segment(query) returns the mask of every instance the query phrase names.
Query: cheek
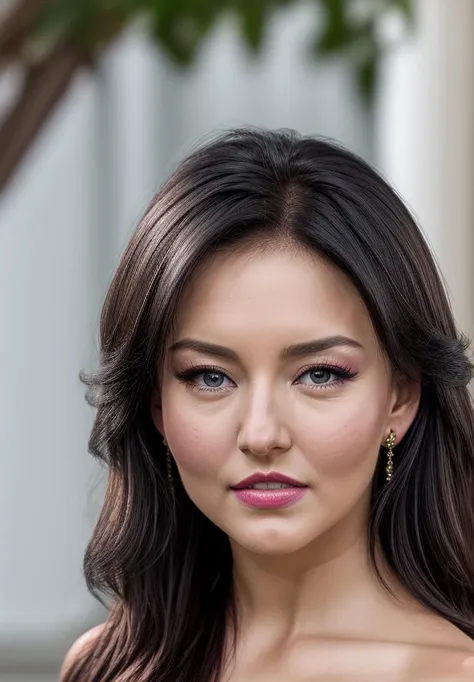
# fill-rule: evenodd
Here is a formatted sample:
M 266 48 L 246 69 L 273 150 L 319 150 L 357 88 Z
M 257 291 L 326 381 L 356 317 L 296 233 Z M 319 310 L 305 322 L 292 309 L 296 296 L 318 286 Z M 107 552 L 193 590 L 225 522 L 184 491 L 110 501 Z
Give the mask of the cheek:
M 187 400 L 170 400 L 165 403 L 168 407 L 164 415 L 164 426 L 169 446 L 176 464 L 182 484 L 191 500 L 212 522 L 219 526 L 222 513 L 222 505 L 226 488 L 215 484 L 223 477 L 222 472 L 233 449 L 229 439 L 232 429 L 224 426 L 223 420 L 208 418 L 189 404 Z
M 222 420 L 210 419 L 191 406 L 186 400 L 175 400 L 170 396 L 165 404 L 169 406 L 164 413 L 164 427 L 168 443 L 181 475 L 184 484 L 188 478 L 215 478 L 224 465 L 229 453 L 232 449 L 228 441 L 231 430 L 223 424 Z
M 348 404 L 344 407 L 340 404 L 334 406 L 334 416 L 327 415 L 318 432 L 317 444 L 316 448 L 307 443 L 304 451 L 309 453 L 314 452 L 311 463 L 322 480 L 334 478 L 340 480 L 345 480 L 349 483 L 358 477 L 366 478 L 372 476 L 381 444 L 380 437 L 384 416 L 381 403 L 376 404 L 362 401 Z

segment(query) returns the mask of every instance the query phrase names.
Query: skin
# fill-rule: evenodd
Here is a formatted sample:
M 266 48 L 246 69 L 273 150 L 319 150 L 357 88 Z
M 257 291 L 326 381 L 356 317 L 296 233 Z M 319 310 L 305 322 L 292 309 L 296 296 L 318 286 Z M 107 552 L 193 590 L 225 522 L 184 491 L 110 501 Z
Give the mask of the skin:
M 450 623 L 425 611 L 406 593 L 386 567 L 386 575 L 399 599 L 392 598 L 380 585 L 367 562 L 365 544 L 370 485 L 380 448 L 392 429 L 400 443 L 418 411 L 420 384 L 395 380 L 374 331 L 368 312 L 353 283 L 329 261 L 292 246 L 221 252 L 195 274 L 182 299 L 172 344 L 187 338 L 224 346 L 238 355 L 235 360 L 187 348 L 169 349 L 159 375 L 160 390 L 150 405 L 154 423 L 168 443 L 187 493 L 202 512 L 229 536 L 234 558 L 236 590 L 241 628 L 234 663 L 226 673 L 225 682 L 382 679 L 387 680 L 474 679 L 474 643 Z M 241 503 L 229 488 L 251 473 L 272 470 L 286 474 L 309 486 L 303 498 L 292 506 L 273 510 L 255 510 Z M 281 359 L 281 349 L 290 345 L 331 336 L 346 336 L 361 346 L 340 345 L 299 357 Z M 356 376 L 344 380 L 323 367 L 328 364 L 346 368 Z M 191 367 L 200 367 L 200 373 L 188 382 L 176 376 Z

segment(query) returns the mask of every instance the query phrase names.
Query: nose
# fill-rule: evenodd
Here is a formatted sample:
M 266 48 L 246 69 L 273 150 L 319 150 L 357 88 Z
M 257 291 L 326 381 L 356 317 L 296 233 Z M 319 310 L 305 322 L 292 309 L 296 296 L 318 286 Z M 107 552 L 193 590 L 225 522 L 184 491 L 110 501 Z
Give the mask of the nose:
M 265 394 L 254 395 L 247 407 L 238 437 L 238 448 L 246 454 L 252 454 L 259 457 L 283 453 L 291 447 L 291 437 L 288 429 L 279 416 L 280 412 L 275 404 L 276 400 L 266 390 Z

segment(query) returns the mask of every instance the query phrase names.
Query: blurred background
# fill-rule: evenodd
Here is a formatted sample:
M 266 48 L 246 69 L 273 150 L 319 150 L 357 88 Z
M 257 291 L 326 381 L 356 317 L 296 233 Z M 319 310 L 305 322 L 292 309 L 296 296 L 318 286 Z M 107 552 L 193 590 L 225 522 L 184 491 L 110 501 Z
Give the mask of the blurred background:
M 86 404 L 78 371 L 95 367 L 100 306 L 120 254 L 153 193 L 185 154 L 212 132 L 244 124 L 283 127 L 336 139 L 374 164 L 400 192 L 420 223 L 442 270 L 459 328 L 471 336 L 474 330 L 474 198 L 474 0 L 4 0 L 0 0 L 0 339 L 2 387 L 0 401 L 0 682 L 56 681 L 63 656 L 77 635 L 106 618 L 104 610 L 86 591 L 81 561 L 101 503 L 106 474 L 86 451 L 94 411 Z

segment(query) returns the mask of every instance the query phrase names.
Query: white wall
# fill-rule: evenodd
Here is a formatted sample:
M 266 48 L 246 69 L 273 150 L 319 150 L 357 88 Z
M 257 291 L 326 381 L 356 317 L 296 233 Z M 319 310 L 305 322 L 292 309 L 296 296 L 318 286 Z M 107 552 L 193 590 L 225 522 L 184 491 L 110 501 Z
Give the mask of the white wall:
M 373 151 L 368 119 L 354 92 L 349 69 L 340 62 L 317 67 L 308 54 L 308 42 L 316 16 L 307 4 L 297 11 L 279 13 L 270 28 L 267 48 L 259 61 L 253 63 L 238 38 L 232 21 L 224 21 L 203 50 L 196 66 L 182 74 L 136 30 L 130 31 L 107 53 L 95 78 L 85 74 L 79 77 L 41 136 L 12 185 L 0 200 L 0 285 L 2 385 L 0 396 L 0 537 L 0 682 L 7 682 L 6 671 L 37 679 L 41 669 L 55 669 L 71 639 L 104 616 L 86 591 L 81 572 L 82 556 L 100 504 L 104 475 L 86 451 L 93 414 L 83 398 L 84 390 L 77 377 L 79 370 L 93 367 L 99 310 L 111 274 L 127 238 L 155 189 L 189 148 L 210 130 L 248 123 L 282 127 L 334 137 L 370 159 Z
M 418 0 L 415 4 L 417 29 L 412 38 L 385 59 L 376 117 L 376 138 L 377 156 L 381 167 L 400 192 L 416 215 L 438 259 L 459 327 L 470 335 L 474 334 L 474 275 L 472 265 L 474 250 L 474 4 L 471 0 Z
M 82 555 L 96 509 L 93 487 L 99 473 L 87 451 L 87 439 L 93 413 L 84 400 L 77 372 L 92 362 L 98 309 L 97 212 L 96 133 L 97 89 L 91 80 L 80 78 L 45 131 L 17 180 L 2 198 L 0 209 L 0 286 L 2 381 L 0 396 L 0 538 L 0 670 L 18 658 L 44 656 L 44 643 L 60 640 L 63 632 L 88 623 L 97 608 L 84 590 L 81 568 Z

